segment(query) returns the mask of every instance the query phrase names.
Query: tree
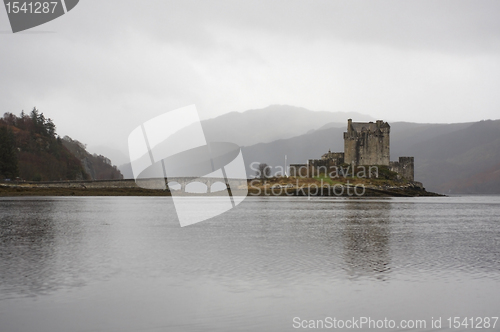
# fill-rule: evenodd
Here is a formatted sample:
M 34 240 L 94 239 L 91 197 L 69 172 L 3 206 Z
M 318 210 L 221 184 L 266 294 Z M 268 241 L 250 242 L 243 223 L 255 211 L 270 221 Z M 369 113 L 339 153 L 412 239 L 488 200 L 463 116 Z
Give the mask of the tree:
M 15 139 L 11 129 L 0 125 L 0 177 L 9 178 L 15 178 L 18 174 L 18 161 L 16 151 L 15 143 Z
M 34 133 L 51 138 L 55 138 L 55 133 L 56 127 L 51 118 L 46 119 L 43 112 L 39 112 L 35 107 L 32 111 L 29 118 L 30 118 L 34 128 Z
M 271 168 L 265 163 L 261 163 L 258 165 L 258 169 L 256 172 L 256 176 L 262 180 L 264 181 L 269 177 L 270 177 L 271 172 Z
M 16 121 L 17 117 L 12 113 L 8 112 L 4 114 L 3 118 L 3 122 L 8 125 L 10 126 L 14 126 L 16 125 Z
M 46 132 L 49 137 L 55 137 L 56 131 L 55 133 L 56 127 L 54 123 L 53 123 L 52 119 L 48 118 L 45 124 L 44 125 Z

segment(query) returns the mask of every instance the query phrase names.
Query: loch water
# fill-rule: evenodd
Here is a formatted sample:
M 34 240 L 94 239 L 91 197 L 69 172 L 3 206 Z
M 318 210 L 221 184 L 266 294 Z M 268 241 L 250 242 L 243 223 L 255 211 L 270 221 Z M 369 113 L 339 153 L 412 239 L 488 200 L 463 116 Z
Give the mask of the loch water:
M 0 331 L 12 332 L 105 331 L 287 331 L 308 330 L 336 319 L 343 322 L 370 319 L 374 321 L 393 320 L 397 325 L 392 328 L 372 328 L 366 325 L 345 330 L 412 330 L 425 331 L 448 330 L 472 330 L 462 324 L 456 328 L 448 324 L 450 318 L 473 318 L 475 322 L 500 315 L 500 196 L 373 198 L 335 198 L 249 197 L 233 210 L 195 225 L 180 228 L 171 197 L 18 197 L 0 198 Z M 402 328 L 401 321 L 413 322 L 418 320 L 426 324 Z M 500 330 L 500 321 L 495 326 L 485 330 Z

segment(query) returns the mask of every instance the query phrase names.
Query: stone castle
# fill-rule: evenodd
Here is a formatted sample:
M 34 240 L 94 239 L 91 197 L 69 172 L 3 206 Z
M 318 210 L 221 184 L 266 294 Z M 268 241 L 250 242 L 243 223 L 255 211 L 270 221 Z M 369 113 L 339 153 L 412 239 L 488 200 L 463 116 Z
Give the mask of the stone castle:
M 390 170 L 399 174 L 400 177 L 414 182 L 414 157 L 399 157 L 399 161 L 390 162 L 390 125 L 386 122 L 379 120 L 375 122 L 352 122 L 352 119 L 348 119 L 347 128 L 347 132 L 344 132 L 344 152 L 333 152 L 329 151 L 319 159 L 310 159 L 307 164 L 290 164 L 290 176 L 300 176 L 305 169 L 308 174 L 318 174 L 318 171 L 325 170 L 346 164 L 360 166 L 369 166 L 373 165 L 382 166 L 388 166 Z

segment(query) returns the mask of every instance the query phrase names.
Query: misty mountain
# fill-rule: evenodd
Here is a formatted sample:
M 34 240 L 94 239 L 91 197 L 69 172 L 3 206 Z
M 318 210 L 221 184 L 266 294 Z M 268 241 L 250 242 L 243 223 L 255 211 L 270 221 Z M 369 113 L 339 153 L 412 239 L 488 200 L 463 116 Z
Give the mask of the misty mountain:
M 391 122 L 391 160 L 398 160 L 398 156 L 415 156 L 415 179 L 421 181 L 428 190 L 444 193 L 500 193 L 499 167 L 500 163 L 500 120 L 493 121 L 489 120 L 472 123 L 436 124 L 426 124 L 402 122 Z M 343 133 L 346 129 L 347 119 L 351 118 L 355 121 L 374 121 L 371 117 L 354 113 L 313 112 L 303 108 L 283 105 L 273 105 L 266 108 L 239 113 L 234 112 L 201 122 L 208 142 L 232 142 L 242 146 L 248 178 L 256 173 L 251 167 L 251 163 L 265 163 L 276 168 L 285 166 L 285 154 L 287 157 L 287 164 L 304 163 L 309 159 L 316 159 L 328 151 L 339 152 L 344 151 Z M 189 142 L 190 127 L 176 135 L 175 142 Z M 125 178 L 132 178 L 132 174 L 130 164 L 125 164 L 119 167 Z
M 132 169 L 130 162 L 118 166 L 118 168 L 125 179 L 133 179 L 134 177 Z
M 401 122 L 390 123 L 391 127 L 391 160 L 397 160 L 399 156 L 415 156 L 415 177 L 417 181 L 421 181 L 428 190 L 445 193 L 500 193 L 500 120 L 493 121 L 489 120 L 473 123 L 445 124 L 421 124 Z M 333 152 L 340 152 L 344 151 L 343 138 L 345 128 L 330 128 L 316 131 L 288 139 L 279 140 L 269 143 L 263 143 L 243 148 L 244 156 L 248 175 L 252 176 L 256 173 L 251 167 L 252 162 L 264 162 L 273 167 L 284 166 L 284 156 L 288 155 L 288 165 L 292 163 L 305 163 L 307 159 L 317 159 L 329 149 Z
M 336 123 L 339 127 L 343 125 L 347 118 L 352 118 L 361 119 L 358 121 L 373 121 L 374 119 L 367 115 L 354 112 L 340 112 L 312 111 L 304 108 L 285 105 L 272 105 L 265 108 L 249 110 L 242 113 L 232 112 L 215 118 L 202 121 L 202 125 L 206 138 L 208 142 L 231 142 L 243 146 L 247 146 L 259 143 L 266 143 L 281 139 L 289 138 L 300 135 L 319 128 L 329 123 Z
M 285 105 L 272 105 L 265 108 L 248 110 L 242 113 L 236 112 L 228 113 L 215 118 L 201 121 L 203 131 L 208 142 L 229 142 L 244 146 L 253 145 L 259 143 L 263 143 L 310 133 L 326 125 L 330 127 L 345 127 L 346 118 L 355 118 L 361 121 L 373 121 L 373 117 L 355 112 L 340 112 L 312 111 L 304 108 Z M 189 143 L 196 127 L 192 125 L 176 133 L 171 140 L 177 145 L 185 144 L 188 150 Z M 133 174 L 129 162 L 118 167 L 125 178 L 132 178 Z M 118 155 L 109 149 L 100 147 L 99 151 L 103 151 L 113 160 L 113 156 Z
M 330 129 L 319 130 L 306 134 L 287 139 L 283 139 L 268 143 L 261 143 L 247 147 L 243 147 L 242 150 L 247 168 L 247 175 L 250 177 L 256 173 L 249 168 L 252 163 L 265 163 L 273 167 L 284 167 L 285 154 L 287 157 L 287 164 L 302 164 L 306 163 L 308 159 L 318 159 L 330 149 L 332 152 L 339 151 L 343 151 L 344 147 L 343 138 L 343 133 L 346 128 L 328 128 Z
M 107 146 L 101 145 L 97 145 L 99 146 L 95 146 L 87 147 L 88 152 L 92 154 L 102 155 L 105 156 L 110 159 L 113 165 L 120 165 L 128 162 L 129 160 L 129 156 L 118 149 L 115 149 Z
M 412 144 L 408 146 L 408 152 L 415 157 L 416 169 L 416 175 L 427 187 L 439 192 L 480 193 L 500 193 L 500 182 L 495 172 L 500 171 L 500 120 L 488 120 L 473 123 L 468 126 L 458 130 L 444 133 L 436 137 Z M 484 186 L 478 186 L 481 182 Z

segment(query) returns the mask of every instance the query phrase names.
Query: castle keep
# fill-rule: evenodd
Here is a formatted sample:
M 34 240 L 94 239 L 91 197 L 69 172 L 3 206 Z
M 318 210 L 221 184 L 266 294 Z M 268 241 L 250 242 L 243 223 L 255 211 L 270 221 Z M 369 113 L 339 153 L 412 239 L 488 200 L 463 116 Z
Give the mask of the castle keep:
M 346 164 L 365 165 L 384 165 L 389 166 L 390 158 L 390 127 L 388 123 L 381 120 L 376 121 L 376 123 L 370 122 L 368 123 L 354 122 L 349 118 L 347 128 L 347 132 L 344 132 L 344 151 L 345 155 L 344 160 Z
M 366 166 L 374 165 L 381 166 L 388 166 L 390 170 L 399 174 L 399 177 L 414 181 L 414 157 L 399 157 L 398 161 L 390 162 L 390 125 L 386 122 L 379 120 L 375 122 L 352 122 L 352 119 L 348 119 L 347 130 L 343 135 L 344 141 L 344 152 L 333 152 L 329 151 L 319 159 L 309 159 L 307 165 L 295 164 L 290 164 L 290 176 L 304 176 L 304 173 L 311 174 L 319 174 L 322 170 L 325 172 L 331 168 L 347 164 L 347 165 Z

